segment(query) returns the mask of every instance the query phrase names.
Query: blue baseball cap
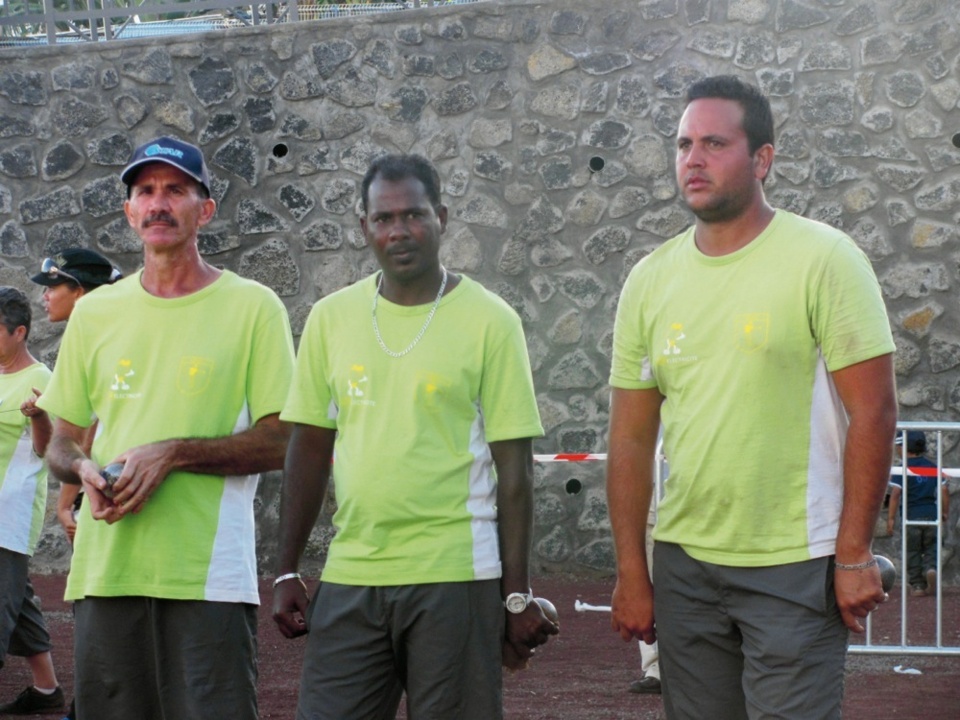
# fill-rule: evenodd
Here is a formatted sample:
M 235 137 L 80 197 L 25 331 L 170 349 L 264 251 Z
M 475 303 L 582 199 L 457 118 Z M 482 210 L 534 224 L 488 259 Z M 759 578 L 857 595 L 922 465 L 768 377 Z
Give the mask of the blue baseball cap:
M 210 177 L 202 152 L 198 147 L 173 137 L 162 136 L 138 147 L 120 176 L 121 180 L 129 187 L 134 183 L 140 168 L 148 163 L 161 162 L 177 168 L 198 182 L 210 196 Z
M 916 454 L 923 454 L 926 450 L 926 437 L 924 432 L 917 430 L 909 430 L 906 434 L 907 451 Z M 904 436 L 902 431 L 898 431 L 895 441 L 895 446 L 902 446 L 904 441 Z

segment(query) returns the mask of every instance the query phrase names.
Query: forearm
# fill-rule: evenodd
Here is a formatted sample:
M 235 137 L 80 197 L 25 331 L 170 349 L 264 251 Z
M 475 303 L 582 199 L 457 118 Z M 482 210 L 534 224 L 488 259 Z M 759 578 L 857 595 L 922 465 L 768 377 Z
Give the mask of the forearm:
M 53 435 L 47 448 L 46 459 L 49 469 L 53 476 L 63 483 L 79 486 L 81 482 L 80 475 L 80 467 L 83 461 L 89 459 L 81 447 L 80 441 L 84 433 L 84 429 L 58 418 L 54 426 Z
M 513 592 L 527 592 L 530 588 L 529 562 L 533 525 L 533 466 L 532 441 L 528 438 L 490 443 L 490 447 L 497 471 L 497 527 L 502 569 L 501 590 L 504 597 Z
M 44 411 L 40 411 L 35 414 L 30 416 L 31 430 L 31 435 L 34 451 L 38 457 L 44 457 L 48 449 L 53 433 L 53 426 L 48 414 Z
M 57 511 L 58 515 L 63 512 L 72 512 L 74 503 L 81 490 L 80 485 L 65 484 L 61 484 L 60 490 L 58 495 L 57 504 Z
M 890 451 L 896 424 L 897 407 L 890 356 L 884 356 L 835 373 L 838 391 L 850 418 L 843 458 L 843 501 L 836 547 L 837 560 L 846 563 L 862 562 L 869 555 L 876 522 L 889 479 Z
M 236 434 L 215 438 L 181 438 L 164 441 L 169 452 L 171 471 L 176 470 L 202 474 L 226 476 L 237 476 L 248 475 L 282 468 L 290 434 L 289 425 L 280 421 L 278 415 L 274 414 L 260 419 L 253 427 Z
M 646 545 L 647 522 L 653 491 L 653 467 L 655 448 L 632 439 L 621 438 L 611 442 L 608 455 L 606 484 L 607 502 L 615 550 L 618 580 L 628 580 L 648 577 Z
M 296 571 L 302 554 L 320 512 L 328 486 L 336 431 L 299 424 L 293 426 L 285 462 L 280 504 L 278 562 L 276 568 L 277 576 Z
M 607 503 L 616 553 L 618 579 L 635 582 L 648 579 L 646 544 L 647 525 L 653 490 L 653 473 L 659 427 L 659 411 L 663 398 L 657 390 L 633 391 L 614 389 L 611 400 L 611 412 L 606 480 Z
M 876 522 L 883 499 L 889 465 L 889 454 L 871 449 L 866 441 L 858 442 L 850 427 L 845 454 L 843 506 L 837 540 L 836 555 L 841 561 L 852 562 L 868 553 L 872 543 Z M 892 426 L 888 436 L 892 437 Z
M 900 492 L 898 488 L 891 489 L 888 507 L 888 515 L 887 520 L 888 524 L 888 528 L 892 528 L 896 522 L 900 500 Z

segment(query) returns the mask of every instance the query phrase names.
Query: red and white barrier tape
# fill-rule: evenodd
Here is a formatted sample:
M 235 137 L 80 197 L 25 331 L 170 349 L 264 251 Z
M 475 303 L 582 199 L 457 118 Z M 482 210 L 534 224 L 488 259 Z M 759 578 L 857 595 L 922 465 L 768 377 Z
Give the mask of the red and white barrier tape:
M 604 461 L 608 458 L 606 453 L 560 453 L 556 454 L 534 454 L 534 461 L 542 463 L 565 462 Z M 935 477 L 937 473 L 937 468 L 919 467 L 910 467 L 907 475 Z M 960 478 L 960 468 L 941 468 L 942 475 L 946 477 Z M 902 475 L 902 466 L 893 466 L 889 472 L 893 475 Z

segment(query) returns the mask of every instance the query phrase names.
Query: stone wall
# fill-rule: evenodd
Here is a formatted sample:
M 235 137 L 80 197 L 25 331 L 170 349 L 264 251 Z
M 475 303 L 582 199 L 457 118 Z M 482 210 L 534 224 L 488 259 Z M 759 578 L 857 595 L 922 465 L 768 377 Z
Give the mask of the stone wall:
M 40 293 L 27 281 L 42 257 L 68 246 L 96 246 L 130 272 L 140 263 L 140 244 L 121 216 L 124 189 L 117 175 L 135 145 L 160 133 L 173 133 L 203 146 L 215 178 L 218 218 L 200 237 L 206 259 L 270 285 L 285 301 L 297 332 L 312 302 L 375 269 L 355 219 L 360 177 L 371 158 L 384 151 L 418 151 L 435 160 L 445 180 L 451 220 L 442 256 L 448 268 L 479 278 L 514 306 L 524 320 L 546 434 L 538 453 L 604 451 L 612 320 L 620 286 L 630 266 L 692 220 L 678 199 L 670 160 L 684 90 L 691 81 L 708 74 L 735 73 L 759 84 L 772 98 L 778 124 L 778 156 L 767 189 L 774 204 L 844 228 L 870 256 L 882 284 L 898 346 L 896 362 L 903 419 L 952 421 L 960 407 L 960 316 L 957 305 L 960 154 L 950 139 L 960 128 L 960 3 L 954 0 L 608 0 L 602 3 L 517 0 L 152 40 L 0 50 L 0 282 Z M 609 572 L 613 560 L 599 463 L 540 465 L 537 473 L 536 567 L 541 570 Z M 267 476 L 258 496 L 262 561 L 269 572 L 275 549 L 278 476 Z M 52 524 L 37 560 L 41 567 L 64 567 L 68 549 Z M 60 329 L 39 318 L 33 336 L 34 348 L 47 362 L 54 360 Z M 328 523 L 317 528 L 311 556 L 319 559 L 331 533 Z M 956 436 L 947 436 L 948 464 L 957 465 Z

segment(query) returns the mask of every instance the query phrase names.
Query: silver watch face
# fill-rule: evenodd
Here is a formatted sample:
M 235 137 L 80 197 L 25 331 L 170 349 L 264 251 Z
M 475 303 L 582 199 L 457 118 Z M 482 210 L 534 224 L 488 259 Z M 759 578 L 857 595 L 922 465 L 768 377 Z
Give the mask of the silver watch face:
M 506 598 L 505 605 L 507 610 L 514 614 L 522 613 L 526 608 L 528 604 L 528 601 L 526 596 L 520 593 L 512 593 Z

